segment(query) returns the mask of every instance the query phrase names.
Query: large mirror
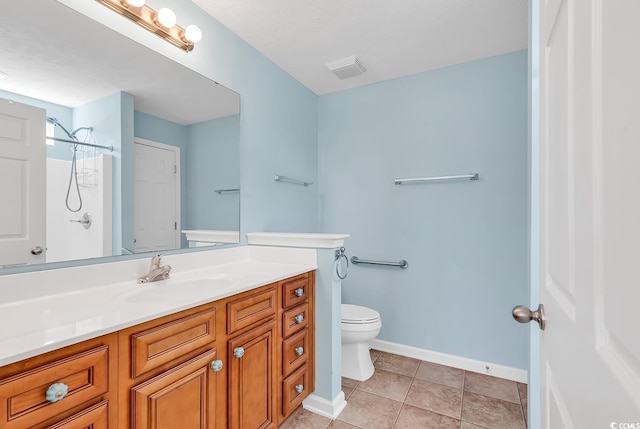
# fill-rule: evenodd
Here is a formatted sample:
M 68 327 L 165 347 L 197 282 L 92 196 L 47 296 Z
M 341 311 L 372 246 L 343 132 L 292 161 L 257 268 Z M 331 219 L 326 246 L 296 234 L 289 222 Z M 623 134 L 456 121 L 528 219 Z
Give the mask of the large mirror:
M 239 95 L 224 87 L 53 0 L 2 2 L 0 17 L 0 184 L 0 268 L 55 262 L 239 242 Z

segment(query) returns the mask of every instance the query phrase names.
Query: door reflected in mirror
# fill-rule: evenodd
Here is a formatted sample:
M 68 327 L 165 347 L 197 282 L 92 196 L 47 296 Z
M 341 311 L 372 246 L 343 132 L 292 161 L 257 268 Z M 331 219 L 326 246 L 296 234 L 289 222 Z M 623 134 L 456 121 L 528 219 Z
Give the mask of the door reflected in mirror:
M 239 242 L 239 95 L 220 85 L 57 2 L 38 0 L 32 2 L 12 2 L 4 6 L 0 17 L 2 70 L 9 78 L 0 80 L 0 168 L 4 185 L 0 189 L 3 207 L 0 211 L 0 267 L 113 256 L 131 253 L 166 251 Z M 30 13 L 35 6 L 39 14 Z

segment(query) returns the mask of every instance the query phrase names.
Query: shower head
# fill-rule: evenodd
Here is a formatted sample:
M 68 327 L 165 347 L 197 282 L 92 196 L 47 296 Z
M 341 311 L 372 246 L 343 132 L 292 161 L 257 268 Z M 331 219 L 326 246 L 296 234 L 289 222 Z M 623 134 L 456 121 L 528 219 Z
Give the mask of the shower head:
M 46 117 L 46 120 L 56 126 L 63 130 L 70 140 L 78 141 L 78 140 L 75 135 L 75 131 L 74 133 L 69 132 L 56 118 L 52 117 Z

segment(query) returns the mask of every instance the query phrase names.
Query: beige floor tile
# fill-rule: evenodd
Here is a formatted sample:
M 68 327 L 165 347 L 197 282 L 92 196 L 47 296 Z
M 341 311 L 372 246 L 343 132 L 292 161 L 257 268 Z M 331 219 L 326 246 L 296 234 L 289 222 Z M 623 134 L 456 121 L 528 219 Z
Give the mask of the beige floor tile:
M 463 395 L 462 416 L 462 420 L 467 422 L 493 429 L 525 429 L 525 425 L 520 404 L 518 404 L 470 392 L 465 391 Z
M 374 361 L 380 356 L 381 352 L 377 350 L 373 349 L 370 349 L 370 354 L 372 362 L 376 362 Z
M 338 417 L 337 420 L 365 429 L 392 429 L 394 423 L 399 413 L 402 406 L 401 402 L 396 401 L 373 394 L 358 390 L 355 390 L 351 396 L 346 407 Z
M 351 379 L 344 377 L 342 377 L 341 382 L 342 385 L 345 386 L 355 389 L 359 383 L 359 381 Z
M 384 352 L 381 352 L 374 364 L 375 368 L 400 374 L 411 377 L 414 376 L 421 361 L 420 360 L 401 356 Z
M 520 398 L 517 387 L 516 382 L 491 376 L 471 372 L 467 371 L 465 374 L 464 390 L 467 391 L 515 403 L 520 405 Z
M 393 429 L 415 429 L 419 428 L 438 429 L 445 429 L 458 428 L 460 424 L 459 420 L 405 404 L 401 410 L 395 425 Z
M 464 378 L 464 370 L 450 367 L 430 362 L 422 361 L 416 373 L 415 377 L 419 379 L 441 384 L 455 388 L 462 389 Z
M 460 419 L 462 404 L 462 390 L 456 389 L 446 386 L 422 380 L 414 379 L 408 394 L 406 398 L 405 403 L 440 414 L 446 415 L 456 419 Z
M 324 417 L 306 410 L 300 407 L 279 427 L 282 429 L 326 429 L 331 424 L 332 420 L 326 417 Z
M 413 378 L 391 372 L 376 369 L 372 377 L 358 384 L 357 390 L 360 390 L 375 394 L 401 402 L 403 402 L 411 385 L 412 379 Z
M 517 383 L 517 387 L 519 392 L 521 404 L 522 404 L 523 412 L 525 420 L 525 422 L 528 426 L 528 397 L 527 384 L 521 383 Z
M 353 392 L 355 389 L 342 385 L 342 390 L 344 393 L 346 401 L 347 400 L 348 400 L 350 396 Z
M 328 429 L 362 429 L 355 426 L 351 425 L 347 423 L 339 421 L 340 420 L 334 420 Z
M 461 424 L 460 429 L 487 429 L 483 427 L 475 425 L 471 423 L 462 421 Z

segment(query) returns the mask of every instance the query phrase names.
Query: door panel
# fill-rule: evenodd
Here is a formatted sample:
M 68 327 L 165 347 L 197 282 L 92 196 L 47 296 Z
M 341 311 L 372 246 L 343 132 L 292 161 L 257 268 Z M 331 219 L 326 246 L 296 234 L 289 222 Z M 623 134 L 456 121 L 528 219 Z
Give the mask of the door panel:
M 0 259 L 3 265 L 19 265 L 45 262 L 46 241 L 45 198 L 46 156 L 45 133 L 46 110 L 0 98 Z M 43 250 L 40 255 L 31 254 L 31 249 L 37 245 Z
M 270 429 L 276 427 L 276 402 L 273 396 L 275 389 L 275 376 L 277 369 L 275 355 L 275 322 L 270 322 L 228 341 L 229 355 L 229 421 L 230 427 L 240 429 Z M 241 355 L 236 353 L 236 349 L 242 349 Z
M 216 358 L 216 350 L 210 350 L 132 389 L 132 428 L 137 429 L 211 429 L 215 428 L 216 376 L 210 365 Z
M 180 244 L 178 232 L 179 228 L 177 224 L 180 207 L 177 195 L 177 165 L 176 152 L 158 147 L 135 143 L 135 188 L 134 192 L 135 242 L 135 251 L 139 252 L 168 250 L 180 248 Z
M 620 0 L 606 3 L 602 0 L 540 0 L 540 213 L 540 300 L 545 306 L 548 327 L 541 334 L 541 422 L 543 429 L 616 427 L 619 422 L 640 423 L 640 346 L 637 337 L 640 315 L 635 306 L 640 297 L 637 244 L 640 240 L 640 199 L 632 172 L 640 162 L 640 110 L 638 106 L 640 62 L 636 55 L 629 55 L 640 33 L 632 17 L 640 14 L 638 2 Z

